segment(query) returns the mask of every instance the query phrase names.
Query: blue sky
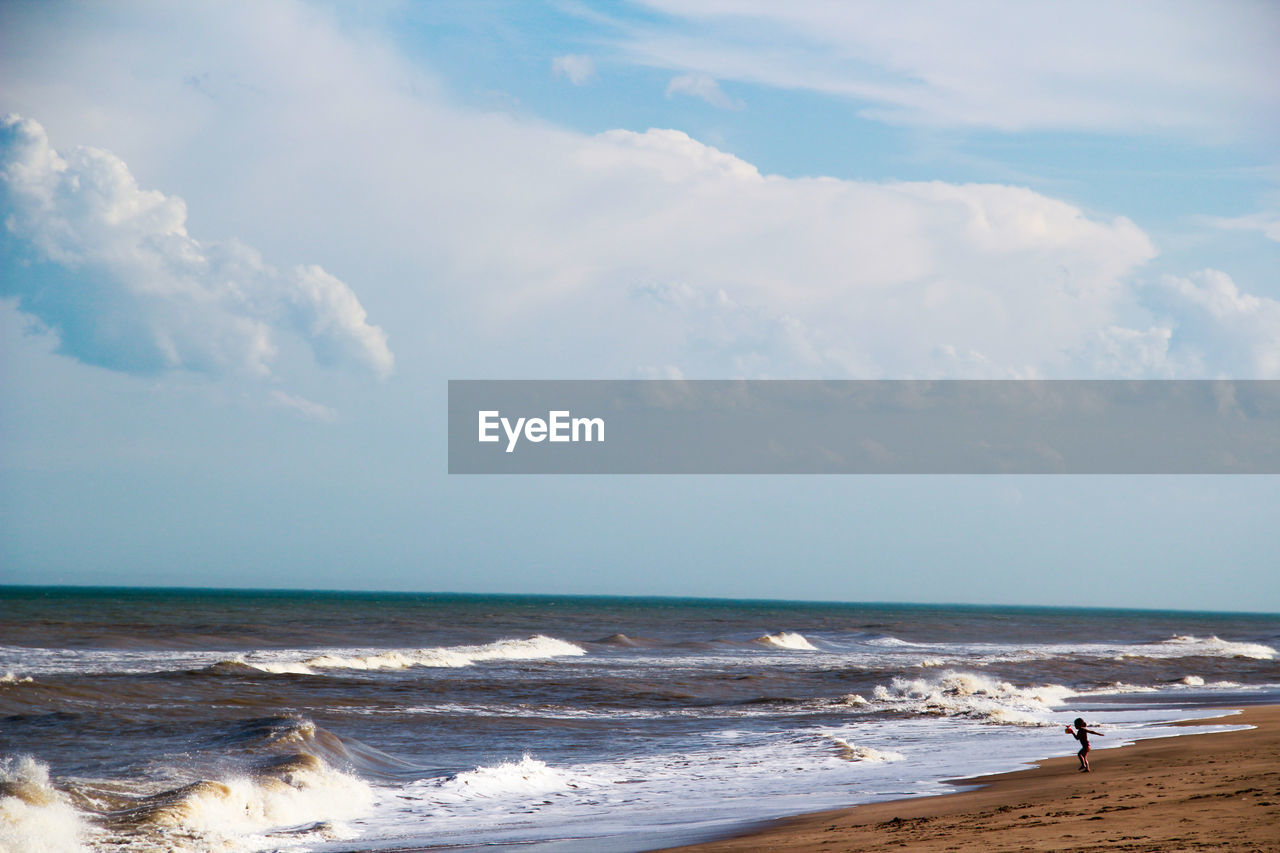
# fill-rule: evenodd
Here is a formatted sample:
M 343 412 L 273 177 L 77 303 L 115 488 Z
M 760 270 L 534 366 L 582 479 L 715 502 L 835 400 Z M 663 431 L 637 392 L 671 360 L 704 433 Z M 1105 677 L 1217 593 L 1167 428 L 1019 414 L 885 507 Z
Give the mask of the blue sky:
M 6 228 L 0 238 L 0 579 L 8 581 L 702 595 L 1278 610 L 1275 478 L 450 478 L 444 474 L 444 382 L 450 378 L 1280 378 L 1280 9 L 1274 3 L 996 4 L 653 3 L 115 4 L 7 3 L 0 10 L 0 195 Z

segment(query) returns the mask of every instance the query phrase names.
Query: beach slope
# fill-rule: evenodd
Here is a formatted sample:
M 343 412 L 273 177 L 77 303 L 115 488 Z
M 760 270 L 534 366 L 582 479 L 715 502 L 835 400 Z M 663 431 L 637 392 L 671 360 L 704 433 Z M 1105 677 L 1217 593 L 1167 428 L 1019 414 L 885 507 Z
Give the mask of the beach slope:
M 1204 850 L 1280 851 L 1280 706 L 1262 706 L 1214 722 L 1253 725 L 1253 729 L 1146 740 L 1117 749 L 1095 750 L 1091 756 L 1093 773 L 1079 773 L 1074 755 L 1047 760 L 1028 770 L 957 781 L 961 785 L 981 784 L 980 788 L 948 795 L 878 803 L 778 820 L 745 835 L 676 849 L 690 853 L 726 853 L 730 851 L 938 851 L 1181 851 Z M 1064 752 L 1073 745 L 1064 737 Z

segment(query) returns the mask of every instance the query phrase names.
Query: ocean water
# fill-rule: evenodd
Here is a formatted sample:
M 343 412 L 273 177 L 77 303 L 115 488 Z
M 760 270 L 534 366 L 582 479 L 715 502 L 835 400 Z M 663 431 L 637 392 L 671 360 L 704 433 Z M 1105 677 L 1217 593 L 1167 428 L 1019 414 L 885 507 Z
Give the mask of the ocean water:
M 1217 708 L 1280 700 L 1280 616 L 1139 611 L 644 599 L 329 593 L 0 588 L 0 851 L 337 851 L 475 847 L 545 851 L 637 851 L 713 835 L 770 817 L 862 802 L 950 791 L 949 778 L 1003 770 L 1076 749 L 1062 727 L 1078 715 L 1106 732 L 1098 747 L 1231 725 L 1230 717 L 1172 731 L 1166 724 Z

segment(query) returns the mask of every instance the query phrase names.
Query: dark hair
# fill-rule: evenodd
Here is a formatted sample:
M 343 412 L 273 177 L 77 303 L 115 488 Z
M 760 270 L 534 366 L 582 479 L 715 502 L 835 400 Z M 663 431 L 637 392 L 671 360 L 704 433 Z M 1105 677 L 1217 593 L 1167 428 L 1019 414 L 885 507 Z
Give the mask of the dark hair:
M 1074 722 L 1074 726 L 1082 729 L 1086 727 L 1086 724 L 1083 718 L 1076 718 Z

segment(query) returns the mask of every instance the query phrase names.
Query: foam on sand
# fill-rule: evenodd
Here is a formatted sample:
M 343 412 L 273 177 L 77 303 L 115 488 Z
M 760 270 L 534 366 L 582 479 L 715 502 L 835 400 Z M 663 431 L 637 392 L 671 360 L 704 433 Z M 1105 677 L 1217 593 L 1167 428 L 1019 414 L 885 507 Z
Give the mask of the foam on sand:
M 756 642 L 778 649 L 817 651 L 816 647 L 811 644 L 803 635 L 793 632 L 780 631 L 757 638 Z
M 0 851 L 7 853 L 71 853 L 83 850 L 83 841 L 87 833 L 86 825 L 66 794 L 55 788 L 50 780 L 48 766 L 28 755 L 0 759 Z

